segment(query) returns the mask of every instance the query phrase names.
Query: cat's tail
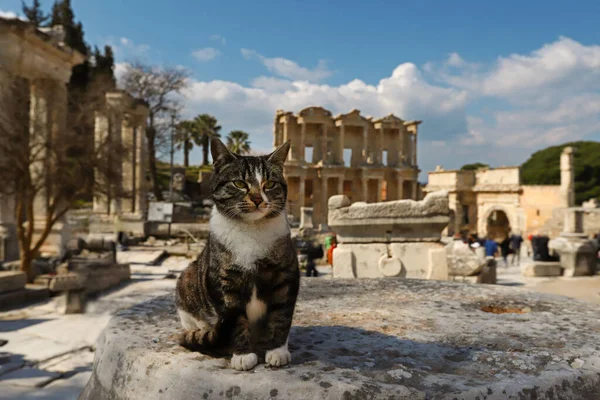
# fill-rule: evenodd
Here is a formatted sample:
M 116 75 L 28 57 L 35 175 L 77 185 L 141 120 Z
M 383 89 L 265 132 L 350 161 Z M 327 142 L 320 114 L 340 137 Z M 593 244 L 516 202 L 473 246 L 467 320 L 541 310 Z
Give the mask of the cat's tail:
M 217 329 L 213 328 L 209 328 L 207 329 L 188 330 L 179 336 L 179 344 L 184 347 L 192 351 L 196 351 L 213 356 L 227 356 L 231 352 L 223 346 L 223 338 L 220 337 Z

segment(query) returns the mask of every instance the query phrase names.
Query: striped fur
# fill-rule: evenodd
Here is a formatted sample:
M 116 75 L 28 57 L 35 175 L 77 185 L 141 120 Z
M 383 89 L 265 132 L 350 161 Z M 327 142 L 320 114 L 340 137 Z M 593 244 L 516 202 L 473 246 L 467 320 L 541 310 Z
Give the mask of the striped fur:
M 295 250 L 292 243 L 285 213 L 287 185 L 283 176 L 283 164 L 289 150 L 288 142 L 270 155 L 260 157 L 242 156 L 231 154 L 217 138 L 211 142 L 215 171 L 211 182 L 212 196 L 215 203 L 210 222 L 210 232 L 206 247 L 196 260 L 187 267 L 177 282 L 177 307 L 185 332 L 181 337 L 181 344 L 190 349 L 217 356 L 232 355 L 232 368 L 246 370 L 253 368 L 261 357 L 274 366 L 286 365 L 290 360 L 287 342 L 299 287 L 299 269 Z

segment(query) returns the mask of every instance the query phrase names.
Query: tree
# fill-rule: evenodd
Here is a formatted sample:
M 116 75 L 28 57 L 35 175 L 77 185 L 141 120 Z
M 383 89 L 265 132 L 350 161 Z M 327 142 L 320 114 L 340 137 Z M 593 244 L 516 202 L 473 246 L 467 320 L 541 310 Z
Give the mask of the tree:
M 23 0 L 22 3 L 22 9 L 23 13 L 29 22 L 33 23 L 37 27 L 42 26 L 50 17 L 50 15 L 45 14 L 41 8 L 41 4 L 40 4 L 39 0 L 33 0 L 32 6 L 27 6 Z
M 193 148 L 194 144 L 200 146 L 201 144 L 202 128 L 198 121 L 192 120 L 187 120 L 177 123 L 175 140 L 177 144 L 176 148 L 179 150 L 183 149 L 184 155 L 184 167 L 189 168 L 189 153 Z
M 484 168 L 489 168 L 489 165 L 484 163 L 479 162 L 475 162 L 477 163 L 466 164 L 461 167 L 461 170 L 476 170 Z
M 201 139 L 201 143 L 203 150 L 203 165 L 208 165 L 208 158 L 210 142 L 212 137 L 220 137 L 221 126 L 218 125 L 217 119 L 213 116 L 209 114 L 201 114 L 195 118 L 196 123 L 201 127 L 202 131 Z
M 243 131 L 239 130 L 231 131 L 227 137 L 227 148 L 234 153 L 242 155 L 250 153 L 250 147 L 249 134 Z
M 558 146 L 552 146 L 534 153 L 521 167 L 521 172 L 522 182 L 527 185 L 560 185 L 560 156 L 564 148 L 569 146 L 575 148 L 574 160 L 575 182 L 575 200 L 576 205 L 595 197 L 600 197 L 600 142 L 588 141 L 576 141 L 562 144 Z
M 169 124 L 169 115 L 180 106 L 177 97 L 186 86 L 188 79 L 188 74 L 184 69 L 167 67 L 161 68 L 137 62 L 127 66 L 122 78 L 122 87 L 133 96 L 145 101 L 149 106 L 148 124 L 146 132 L 150 162 L 150 170 L 154 194 L 157 200 L 162 200 L 163 196 L 159 185 L 157 169 L 157 145 L 167 130 L 163 127 Z
M 14 208 L 20 256 L 20 267 L 27 275 L 29 282 L 35 278 L 31 265 L 53 228 L 86 193 L 88 186 L 93 185 L 96 192 L 119 194 L 113 186 L 119 181 L 118 164 L 112 160 L 126 150 L 109 140 L 97 142 L 95 146 L 87 146 L 79 140 L 80 130 L 85 128 L 89 116 L 102 107 L 105 89 L 97 86 L 87 91 L 85 97 L 79 97 L 76 108 L 67 110 L 69 102 L 67 90 L 62 91 L 53 85 L 43 84 L 33 88 L 33 92 L 40 101 L 30 102 L 30 86 L 28 81 L 8 75 L 9 84 L 0 87 L 0 182 L 0 194 L 14 198 Z M 30 119 L 30 107 L 35 111 Z M 96 172 L 96 176 L 89 174 L 90 170 Z

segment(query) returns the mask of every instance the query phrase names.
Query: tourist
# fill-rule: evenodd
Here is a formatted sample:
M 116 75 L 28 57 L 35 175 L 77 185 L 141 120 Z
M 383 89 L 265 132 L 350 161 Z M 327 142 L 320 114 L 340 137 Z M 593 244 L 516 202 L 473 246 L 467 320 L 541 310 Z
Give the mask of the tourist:
M 489 235 L 485 242 L 485 251 L 486 257 L 496 257 L 498 253 L 498 245 L 495 240 L 492 239 Z
M 501 253 L 503 259 L 506 267 L 508 267 L 508 256 L 510 252 L 510 241 L 508 237 L 505 237 L 501 243 L 500 245 Z
M 515 264 L 515 260 L 517 260 L 517 266 L 520 262 L 520 256 L 521 248 L 523 241 L 524 241 L 522 236 L 518 233 L 516 234 L 511 235 L 510 240 L 510 245 L 513 252 L 511 263 L 513 265 Z
M 306 276 L 309 277 L 313 276 L 317 277 L 319 273 L 316 268 L 316 264 L 315 260 L 323 258 L 324 254 L 323 248 L 321 244 L 312 241 L 308 241 L 307 245 L 304 251 L 306 255 Z
M 337 242 L 335 236 L 331 240 L 329 248 L 327 251 L 327 260 L 330 265 L 333 266 L 333 252 L 334 250 L 337 246 Z
M 125 234 L 123 230 L 123 226 L 121 218 L 120 213 L 116 213 L 114 219 L 114 228 L 116 235 L 117 249 L 120 250 L 124 250 L 125 248 Z

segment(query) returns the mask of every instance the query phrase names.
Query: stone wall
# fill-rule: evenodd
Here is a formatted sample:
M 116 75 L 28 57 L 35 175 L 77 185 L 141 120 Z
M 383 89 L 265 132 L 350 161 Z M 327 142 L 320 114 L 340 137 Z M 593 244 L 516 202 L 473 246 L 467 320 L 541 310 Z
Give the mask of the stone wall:
M 554 185 L 541 185 L 537 186 L 529 185 L 523 185 L 520 200 L 525 216 L 525 228 L 524 232 L 525 236 L 530 234 L 534 234 L 545 225 L 547 221 L 553 217 L 553 213 L 556 208 L 560 208 L 562 203 L 561 196 L 560 186 Z

